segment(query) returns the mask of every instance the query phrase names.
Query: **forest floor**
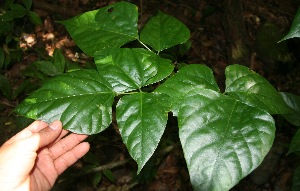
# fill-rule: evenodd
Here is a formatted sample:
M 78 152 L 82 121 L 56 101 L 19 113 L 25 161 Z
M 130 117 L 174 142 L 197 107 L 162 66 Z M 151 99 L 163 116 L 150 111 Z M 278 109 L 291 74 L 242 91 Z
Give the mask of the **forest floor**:
M 215 76 L 220 87 L 224 89 L 224 71 L 227 65 L 235 63 L 245 65 L 265 77 L 278 91 L 289 92 L 300 96 L 300 87 L 299 42 L 295 39 L 280 43 L 276 42 L 286 34 L 290 27 L 300 3 L 294 0 L 267 0 L 263 1 L 255 0 L 242 2 L 240 8 L 236 8 L 234 0 L 139 0 L 132 0 L 128 2 L 136 4 L 139 8 L 139 27 L 143 26 L 151 16 L 155 15 L 158 10 L 173 16 L 187 25 L 191 32 L 191 48 L 184 57 L 179 58 L 178 62 L 205 64 L 213 69 Z M 162 142 L 139 176 L 136 176 L 137 165 L 130 157 L 125 146 L 122 141 L 114 124 L 99 135 L 90 136 L 91 150 L 88 155 L 79 161 L 59 178 L 53 190 L 76 190 L 80 191 L 105 190 L 133 190 L 178 191 L 192 190 L 189 177 L 178 136 L 176 120 L 171 116 Z M 60 48 L 69 61 L 85 64 L 90 60 L 85 55 L 81 54 L 64 27 L 55 21 L 64 20 L 83 12 L 100 8 L 118 1 L 110 0 L 57 0 L 53 1 L 43 0 L 35 0 L 32 8 L 42 19 L 44 25 L 30 28 L 24 27 L 20 37 L 20 45 L 27 50 L 22 53 L 22 58 L 1 73 L 5 75 L 15 90 L 27 77 L 22 72 L 32 63 L 38 59 L 37 50 L 46 55 L 52 55 L 55 48 Z M 279 116 L 274 116 L 276 121 L 276 138 L 272 149 L 261 166 L 235 186 L 231 191 L 287 191 L 291 189 L 293 174 L 295 168 L 300 161 L 296 155 L 286 155 L 288 146 L 295 132 L 296 128 Z M 28 92 L 24 92 L 13 99 L 8 99 L 0 94 L 0 121 L 1 133 L 0 140 L 1 144 L 31 121 L 18 117 L 11 114 L 15 106 L 25 98 Z M 241 40 L 247 51 L 242 59 L 234 57 L 232 52 L 235 42 Z M 85 170 L 97 167 L 101 167 L 103 171 L 88 174 L 84 174 Z

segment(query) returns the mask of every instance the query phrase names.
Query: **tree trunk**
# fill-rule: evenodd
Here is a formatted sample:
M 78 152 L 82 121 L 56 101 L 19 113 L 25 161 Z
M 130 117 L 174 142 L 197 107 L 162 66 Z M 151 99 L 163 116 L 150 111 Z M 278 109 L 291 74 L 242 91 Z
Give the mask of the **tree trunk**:
M 248 46 L 249 44 L 249 37 L 246 30 L 245 23 L 243 17 L 243 5 L 241 0 L 225 0 L 225 18 L 224 25 L 228 43 L 228 63 L 231 64 L 239 64 L 244 65 L 248 67 L 250 66 L 251 54 L 251 53 Z

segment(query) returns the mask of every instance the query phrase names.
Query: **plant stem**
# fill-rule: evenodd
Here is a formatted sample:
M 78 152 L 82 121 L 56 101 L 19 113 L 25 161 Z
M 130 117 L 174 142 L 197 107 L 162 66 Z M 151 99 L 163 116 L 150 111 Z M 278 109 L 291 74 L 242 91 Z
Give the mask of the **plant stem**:
M 141 41 L 138 39 L 138 40 L 147 50 L 152 51 L 150 48 Z

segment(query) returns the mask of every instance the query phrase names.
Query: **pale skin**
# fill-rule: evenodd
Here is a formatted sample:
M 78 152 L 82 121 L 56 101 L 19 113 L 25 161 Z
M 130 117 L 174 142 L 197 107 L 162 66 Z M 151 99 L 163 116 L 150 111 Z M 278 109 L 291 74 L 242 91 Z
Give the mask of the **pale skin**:
M 40 121 L 36 121 L 14 136 L 6 142 L 0 147 L 0 191 L 10 191 L 14 190 L 19 191 L 47 191 L 51 189 L 59 175 L 64 172 L 67 168 L 73 164 L 87 153 L 90 147 L 89 143 L 81 141 L 86 139 L 88 135 L 68 134 L 68 131 L 62 129 L 62 125 L 60 121 L 55 121 L 49 125 L 47 123 Z

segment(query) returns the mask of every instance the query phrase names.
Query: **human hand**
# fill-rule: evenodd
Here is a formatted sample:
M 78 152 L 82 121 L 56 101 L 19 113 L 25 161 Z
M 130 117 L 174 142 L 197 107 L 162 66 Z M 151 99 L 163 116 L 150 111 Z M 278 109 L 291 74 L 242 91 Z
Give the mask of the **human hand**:
M 41 191 L 50 190 L 54 184 L 58 176 L 79 159 L 87 153 L 90 147 L 88 143 L 82 141 L 87 138 L 87 135 L 71 134 L 67 135 L 68 131 L 62 129 L 62 125 L 60 121 L 55 121 L 49 125 L 47 123 L 40 121 L 36 121 L 3 144 L 0 148 L 0 191 L 20 190 Z

